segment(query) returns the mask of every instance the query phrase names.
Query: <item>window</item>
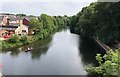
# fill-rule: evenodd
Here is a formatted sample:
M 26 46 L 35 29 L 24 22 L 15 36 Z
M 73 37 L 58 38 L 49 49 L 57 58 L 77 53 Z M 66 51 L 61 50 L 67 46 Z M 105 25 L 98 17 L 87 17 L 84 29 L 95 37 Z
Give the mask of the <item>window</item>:
M 22 32 L 26 32 L 26 30 L 22 30 Z

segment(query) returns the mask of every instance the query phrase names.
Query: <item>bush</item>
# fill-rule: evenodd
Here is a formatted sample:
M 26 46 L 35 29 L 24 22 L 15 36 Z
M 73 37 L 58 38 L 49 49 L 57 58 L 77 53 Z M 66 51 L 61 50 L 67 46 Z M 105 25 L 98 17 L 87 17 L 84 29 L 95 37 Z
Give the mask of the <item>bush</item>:
M 85 68 L 85 69 L 88 73 L 94 75 L 92 74 L 102 75 L 103 77 L 111 75 L 118 76 L 119 76 L 120 68 L 120 63 L 118 55 L 119 56 L 120 49 L 119 49 L 115 51 L 111 50 L 107 52 L 104 56 L 101 56 L 101 54 L 97 54 L 96 59 L 98 61 L 99 65 L 98 67 L 93 67 L 95 66 L 90 65 L 86 67 Z
M 20 41 L 20 42 L 24 44 L 28 44 L 29 42 L 29 40 L 27 36 L 25 35 L 23 36 L 21 36 Z
M 18 42 L 19 40 L 19 36 L 17 35 L 13 35 L 9 37 L 11 38 L 8 39 L 9 42 L 14 43 Z
M 21 36 L 20 41 L 24 41 L 23 42 L 28 40 L 27 36 L 25 35 L 23 36 Z

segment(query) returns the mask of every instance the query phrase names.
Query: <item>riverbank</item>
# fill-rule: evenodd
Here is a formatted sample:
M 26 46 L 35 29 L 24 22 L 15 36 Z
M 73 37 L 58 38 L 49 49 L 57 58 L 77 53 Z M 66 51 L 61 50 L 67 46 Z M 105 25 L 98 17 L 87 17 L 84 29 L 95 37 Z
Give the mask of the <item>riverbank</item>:
M 54 32 L 58 31 L 57 27 L 52 33 L 48 33 L 44 34 L 45 33 L 41 34 L 29 36 L 26 36 L 26 39 L 25 39 L 21 41 L 20 42 L 20 37 L 22 36 L 18 36 L 18 39 L 15 39 L 19 41 L 13 42 L 9 42 L 9 39 L 2 41 L 0 39 L 0 46 L 1 46 L 0 50 L 4 50 L 9 48 L 13 48 L 25 45 L 31 44 L 39 40 L 45 39 L 46 38 L 53 34 Z M 24 37 L 24 36 L 23 35 L 23 37 Z
M 120 48 L 120 43 L 112 44 L 106 44 L 95 38 L 92 39 L 103 49 L 103 50 L 107 52 L 108 51 L 112 49 L 114 52 L 115 50 Z
M 12 43 L 8 41 L 9 39 L 8 40 L 0 41 L 1 45 L 0 43 L 1 49 L 4 49 L 11 48 L 24 45 L 32 43 L 37 40 L 33 38 L 31 39 L 27 39 L 27 41 L 25 42 L 20 41 L 14 42 Z M 27 38 L 29 37 L 28 35 Z
M 44 33 L 39 34 L 35 35 L 27 36 L 27 37 L 26 41 L 20 41 L 20 36 L 17 37 L 19 37 L 19 41 L 10 43 L 10 42 L 7 41 L 10 39 L 4 40 L 5 41 L 0 40 L 0 50 L 4 50 L 13 48 L 22 46 L 30 44 L 37 42 L 35 41 L 43 40 L 52 35 L 56 32 L 62 30 L 62 29 L 67 27 L 68 26 L 65 26 L 61 27 L 57 27 L 53 30 L 55 31 L 52 31 L 52 33 L 48 31 L 47 31 Z M 24 36 L 23 35 L 23 37 L 24 37 Z M 18 39 L 17 38 L 17 40 L 18 40 Z
M 95 38 L 93 40 L 104 50 L 107 52 L 107 51 L 111 50 L 111 48 L 105 44 L 103 43 L 99 40 Z
M 10 36 L 10 38 L 8 40 L 0 41 L 0 45 L 2 48 L 3 49 L 11 48 L 13 47 L 25 45 L 32 43 L 38 40 L 46 38 L 50 35 L 57 30 L 59 30 L 59 29 L 64 27 L 64 26 L 68 25 L 69 18 L 66 16 L 50 16 L 46 14 L 41 14 L 40 18 L 38 19 L 31 19 L 30 21 L 29 28 L 29 32 L 31 33 L 35 33 L 29 36 L 28 35 L 24 36 L 20 36 L 18 35 Z

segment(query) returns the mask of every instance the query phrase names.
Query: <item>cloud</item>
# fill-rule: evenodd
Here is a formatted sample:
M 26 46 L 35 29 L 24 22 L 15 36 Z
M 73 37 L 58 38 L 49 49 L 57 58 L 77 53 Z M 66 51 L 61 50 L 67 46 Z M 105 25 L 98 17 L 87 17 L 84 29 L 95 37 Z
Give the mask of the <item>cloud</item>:
M 87 1 L 87 0 L 84 2 L 81 1 L 81 2 L 67 2 L 68 0 L 67 0 L 63 2 L 62 1 L 64 0 L 56 0 L 57 1 L 55 2 L 52 1 L 56 1 L 54 0 L 49 0 L 51 2 L 47 2 L 48 0 L 47 0 L 44 2 L 30 2 L 32 1 L 36 1 L 34 0 L 29 0 L 29 2 L 2 2 L 2 10 L 1 12 L 16 13 L 22 13 L 34 15 L 39 15 L 43 13 L 45 13 L 51 15 L 67 15 L 71 16 L 77 14 L 83 7 L 87 6 L 92 2 Z M 75 1 L 79 1 L 81 0 L 74 0 Z M 11 1 L 15 1 L 13 0 L 8 0 Z M 44 0 L 40 0 L 38 1 L 42 1 Z M 74 1 L 72 0 L 70 0 L 68 1 Z M 60 1 L 62 2 L 57 2 L 59 1 Z M 7 0 L 3 0 L 5 1 Z M 22 1 L 24 0 L 20 0 Z M 35 0 L 37 1 L 39 0 Z
M 1 0 L 1 2 L 94 2 L 98 0 L 96 0 Z

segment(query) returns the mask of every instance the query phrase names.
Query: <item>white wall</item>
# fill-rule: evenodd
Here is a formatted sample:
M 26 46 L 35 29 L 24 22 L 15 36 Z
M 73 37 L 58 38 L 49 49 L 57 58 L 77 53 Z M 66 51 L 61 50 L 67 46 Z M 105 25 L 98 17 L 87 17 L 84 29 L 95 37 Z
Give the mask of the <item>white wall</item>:
M 21 24 L 15 31 L 15 34 L 19 34 L 24 35 L 28 34 L 28 26 L 24 25 Z M 22 32 L 22 30 L 26 30 L 26 34 L 25 32 Z

